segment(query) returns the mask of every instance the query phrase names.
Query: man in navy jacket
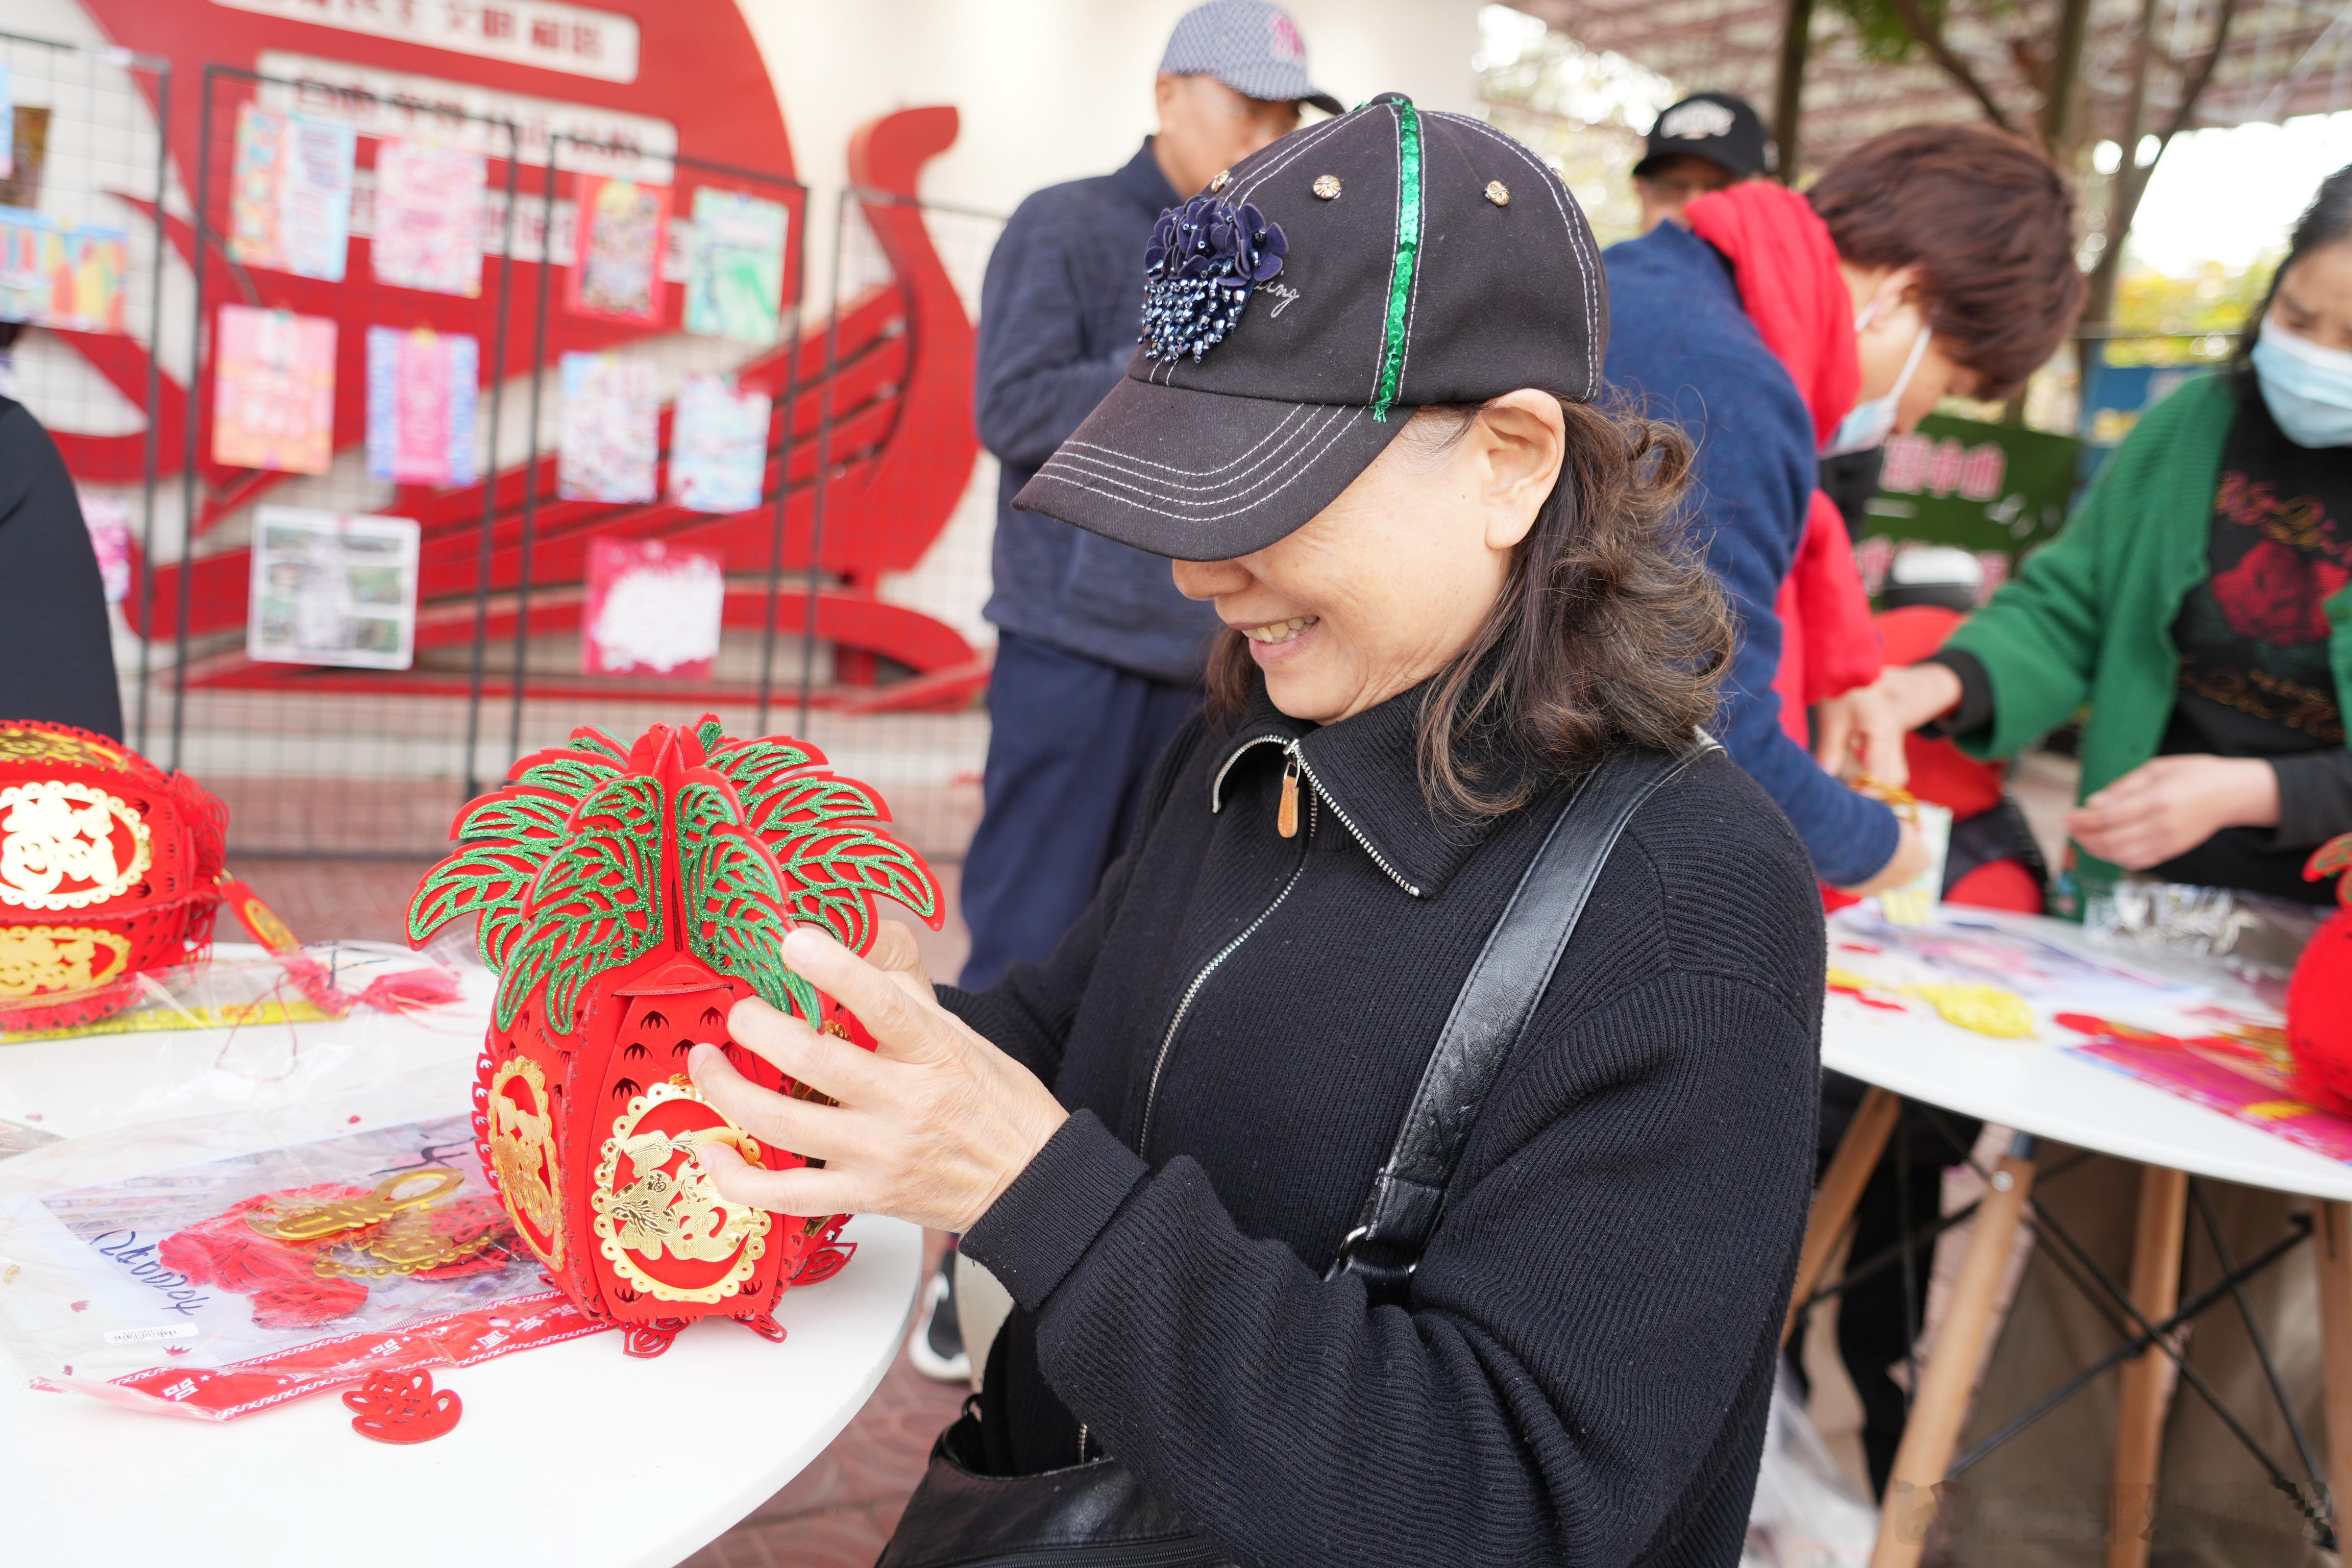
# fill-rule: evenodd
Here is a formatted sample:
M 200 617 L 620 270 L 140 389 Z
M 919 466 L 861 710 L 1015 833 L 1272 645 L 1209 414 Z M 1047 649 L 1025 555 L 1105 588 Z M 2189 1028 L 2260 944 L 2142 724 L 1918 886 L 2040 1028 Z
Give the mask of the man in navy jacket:
M 1141 258 L 1160 213 L 1298 123 L 1302 101 L 1336 114 L 1340 103 L 1309 85 L 1303 42 L 1288 13 L 1263 0 L 1211 0 L 1178 20 L 1154 85 L 1160 130 L 1117 173 L 1040 190 L 1021 204 L 998 241 L 983 279 L 975 410 L 981 440 L 1002 462 L 989 617 L 1001 630 L 990 695 L 992 728 L 983 782 L 984 813 L 963 867 L 961 903 L 973 942 L 961 984 L 982 990 L 1017 961 L 1044 961 L 1087 903 L 1120 845 L 1151 762 L 1193 708 L 1207 646 L 1219 623 L 1213 608 L 1176 593 L 1167 561 L 1013 507 L 1013 497 L 1123 374 L 1139 336 Z

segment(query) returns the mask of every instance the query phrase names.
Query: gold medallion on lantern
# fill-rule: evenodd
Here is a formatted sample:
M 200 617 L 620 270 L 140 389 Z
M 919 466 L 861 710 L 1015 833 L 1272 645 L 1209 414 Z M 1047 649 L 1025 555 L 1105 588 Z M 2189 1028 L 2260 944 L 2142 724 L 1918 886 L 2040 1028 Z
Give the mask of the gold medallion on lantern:
M 44 780 L 0 787 L 0 904 L 45 910 L 73 910 L 104 902 L 133 888 L 151 866 L 151 831 L 142 817 L 123 801 L 95 786 L 73 782 Z
M 751 1277 L 765 1248 L 769 1216 L 763 1210 L 728 1203 L 693 1156 L 704 1142 L 727 1142 L 756 1163 L 760 1149 L 683 1079 L 656 1085 L 629 1102 L 604 1144 L 590 1199 L 601 1252 L 634 1287 L 661 1300 L 714 1303 L 723 1300 Z
M 102 928 L 41 925 L 0 925 L 0 999 L 89 990 L 113 979 L 126 969 L 131 942 L 121 932 Z
M 488 1144 L 492 1168 L 518 1232 L 551 1268 L 563 1266 L 564 1230 L 560 1194 L 562 1191 L 546 1079 L 537 1062 L 519 1056 L 500 1066 L 491 1080 L 488 1110 Z

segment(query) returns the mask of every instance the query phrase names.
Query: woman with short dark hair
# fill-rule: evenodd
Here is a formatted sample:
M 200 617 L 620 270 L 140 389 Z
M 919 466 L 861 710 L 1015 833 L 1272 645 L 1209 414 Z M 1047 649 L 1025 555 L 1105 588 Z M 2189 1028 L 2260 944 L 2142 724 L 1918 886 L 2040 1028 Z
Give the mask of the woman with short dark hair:
M 783 1213 L 878 1210 L 955 1231 L 1017 1303 L 991 1352 L 977 1410 L 944 1436 L 885 1563 L 1483 1563 L 1721 1565 L 1739 1558 L 1808 1191 L 1824 937 L 1804 856 L 1769 801 L 1704 737 L 1730 638 L 1721 603 L 1680 541 L 1675 509 L 1690 454 L 1675 432 L 1595 410 L 1607 316 L 1585 220 L 1554 174 L 1486 126 L 1387 96 L 1255 153 L 1163 221 L 1145 264 L 1145 342 L 1120 384 L 1022 493 L 1021 504 L 1174 559 L 1175 583 L 1224 620 L 1212 705 L 1161 757 L 1128 851 L 1053 957 L 976 994 L 928 986 L 902 928 L 864 962 L 803 931 L 783 957 L 857 1015 L 882 1044 L 875 1058 L 751 1002 L 730 1019 L 734 1036 L 827 1101 L 763 1092 L 698 1047 L 694 1081 L 757 1139 L 824 1160 L 824 1169 L 763 1172 L 706 1145 L 722 1192 Z

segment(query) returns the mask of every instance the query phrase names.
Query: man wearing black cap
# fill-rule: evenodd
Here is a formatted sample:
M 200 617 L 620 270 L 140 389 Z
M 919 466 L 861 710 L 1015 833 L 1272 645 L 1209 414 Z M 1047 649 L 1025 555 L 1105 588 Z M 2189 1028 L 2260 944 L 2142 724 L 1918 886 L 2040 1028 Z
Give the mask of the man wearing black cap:
M 1641 232 L 1646 235 L 1667 218 L 1680 222 L 1684 207 L 1696 197 L 1769 172 L 1769 142 L 1762 118 L 1744 100 L 1726 93 L 1704 92 L 1686 98 L 1660 113 L 1648 136 L 1645 155 L 1633 172 L 1642 208 Z
M 1001 631 L 990 695 L 992 727 L 983 781 L 984 813 L 964 862 L 960 900 L 973 944 L 960 980 L 974 989 L 995 983 L 1013 962 L 1045 960 L 1088 900 L 1123 839 L 1143 777 L 1169 737 L 1198 705 L 1201 668 L 1216 614 L 1175 592 L 1165 561 L 1012 506 L 1013 498 L 1118 380 L 1137 345 L 1140 297 L 1134 268 L 1161 213 L 1298 124 L 1302 103 L 1338 115 L 1343 105 L 1310 84 L 1302 37 L 1288 12 L 1264 0 L 1212 0 L 1180 17 L 1160 63 L 1154 89 L 1160 129 L 1118 173 L 1047 188 L 1024 201 L 999 239 L 983 280 L 976 396 L 978 433 L 1002 464 L 988 617 Z M 932 1284 L 910 1352 L 920 1370 L 949 1382 L 968 1376 L 944 1274 Z

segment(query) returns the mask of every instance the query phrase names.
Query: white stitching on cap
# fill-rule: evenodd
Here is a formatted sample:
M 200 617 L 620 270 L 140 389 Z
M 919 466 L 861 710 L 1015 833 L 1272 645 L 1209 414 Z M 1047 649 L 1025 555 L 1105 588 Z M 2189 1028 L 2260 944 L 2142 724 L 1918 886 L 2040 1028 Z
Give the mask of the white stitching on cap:
M 1236 206 L 1246 200 L 1257 188 L 1333 132 L 1345 117 L 1336 117 L 1296 134 L 1299 141 L 1288 152 L 1253 175 L 1245 185 L 1231 199 Z
M 1587 399 L 1597 394 L 1600 377 L 1600 360 L 1596 353 L 1598 332 L 1595 293 L 1601 268 L 1597 258 L 1591 250 L 1580 225 L 1570 218 L 1555 185 L 1556 177 L 1518 142 L 1474 119 L 1447 111 L 1432 111 L 1439 117 L 1477 132 L 1502 144 L 1537 171 L 1539 182 L 1551 196 L 1571 240 L 1588 264 L 1581 284 L 1587 331 L 1588 378 Z
M 1276 467 L 1254 479 L 1244 475 L 1206 485 L 1185 484 L 1144 472 L 1131 462 L 1118 461 L 1126 456 L 1113 451 L 1108 458 L 1078 454 L 1065 456 L 1060 451 L 1039 477 L 1047 476 L 1055 466 L 1090 471 L 1106 479 L 1130 479 L 1140 494 L 1155 487 L 1162 494 L 1213 495 L 1225 491 L 1243 496 L 1266 486 L 1281 470 Z M 1307 445 L 1337 424 L 1343 431 L 1353 416 L 1365 411 L 1334 405 L 1321 423 L 1299 432 L 1296 438 L 1268 456 L 1263 464 L 1278 464 L 1298 447 Z
M 1317 461 L 1350 429 L 1356 420 L 1349 418 L 1316 451 L 1308 455 L 1282 482 L 1271 489 L 1225 511 L 1186 520 L 1195 521 L 1214 521 L 1240 515 L 1264 504 L 1310 471 Z M 1108 476 L 1101 476 L 1107 482 L 1169 510 L 1219 503 L 1189 501 L 1159 495 L 1137 486 L 1122 484 Z M 1137 504 L 1126 497 L 1072 478 L 1041 471 L 1036 480 L 1047 480 L 1109 499 L 1122 505 Z M 1355 417 L 1364 417 L 1366 410 L 1354 410 Z
M 1108 447 L 1097 447 L 1088 452 L 1068 452 L 1066 447 L 1055 454 L 1055 460 L 1068 466 L 1126 475 L 1140 483 L 1157 485 L 1171 490 L 1206 494 L 1254 489 L 1267 483 L 1266 473 L 1276 469 L 1297 447 L 1311 441 L 1332 422 L 1328 418 L 1295 432 L 1275 449 L 1260 457 L 1244 471 L 1202 484 L 1185 483 L 1182 478 L 1150 473 L 1129 455 Z
M 1311 405 L 1297 405 L 1291 407 L 1267 434 L 1250 448 L 1214 468 L 1201 470 L 1184 468 L 1174 465 L 1157 463 L 1102 444 L 1067 440 L 1055 452 L 1071 448 L 1109 452 L 1137 464 L 1193 478 L 1206 478 L 1224 471 L 1243 462 L 1268 442 L 1274 440 L 1292 420 L 1305 415 Z

